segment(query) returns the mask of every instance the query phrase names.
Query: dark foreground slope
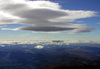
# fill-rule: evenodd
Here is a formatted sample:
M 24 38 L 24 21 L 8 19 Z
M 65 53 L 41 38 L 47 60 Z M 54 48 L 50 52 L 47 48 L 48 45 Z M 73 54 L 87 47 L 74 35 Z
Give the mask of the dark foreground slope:
M 82 47 L 76 46 L 61 46 L 55 45 L 57 46 L 50 45 L 46 46 L 42 49 L 39 49 L 33 48 L 37 45 L 28 44 L 26 45 L 9 45 L 11 46 L 5 45 L 5 47 L 0 47 L 0 69 L 76 69 L 74 68 L 81 69 L 88 69 L 95 68 L 93 69 L 100 67 L 100 48 L 98 47 L 92 47 L 86 46 Z

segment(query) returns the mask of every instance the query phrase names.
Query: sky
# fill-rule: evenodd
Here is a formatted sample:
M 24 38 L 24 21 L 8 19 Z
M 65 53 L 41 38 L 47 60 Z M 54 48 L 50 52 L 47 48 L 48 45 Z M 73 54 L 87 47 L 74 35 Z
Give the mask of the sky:
M 71 40 L 69 41 L 73 40 L 94 41 L 100 41 L 100 10 L 99 8 L 100 4 L 100 0 L 0 0 L 0 36 L 0 40 Z

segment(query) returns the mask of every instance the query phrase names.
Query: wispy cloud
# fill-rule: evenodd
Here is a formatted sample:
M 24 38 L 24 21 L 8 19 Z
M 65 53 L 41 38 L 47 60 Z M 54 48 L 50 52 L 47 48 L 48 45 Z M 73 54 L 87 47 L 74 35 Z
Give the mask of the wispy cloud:
M 76 20 L 77 19 L 86 18 L 95 16 L 96 11 L 92 11 L 76 10 L 67 10 L 61 9 L 61 6 L 57 3 L 52 2 L 44 0 L 29 1 L 27 0 L 11 0 L 3 1 L 5 0 L 0 0 L 0 16 L 1 16 L 0 20 L 0 24 L 11 24 L 15 23 L 24 24 L 32 25 L 33 26 L 28 26 L 12 29 L 8 29 L 4 28 L 1 30 L 20 30 L 35 31 L 50 32 L 54 31 L 56 32 L 61 31 L 59 32 L 64 31 L 69 31 L 79 33 L 86 32 L 90 32 L 96 28 L 94 28 L 90 27 L 82 25 L 83 24 L 77 24 L 65 23 L 68 22 L 72 22 Z
M 4 24 L 0 24 L 0 27 L 6 27 L 8 25 Z
M 100 23 L 96 23 L 99 24 L 100 24 Z
M 77 22 L 81 23 L 79 22 L 85 22 L 83 21 L 77 21 Z

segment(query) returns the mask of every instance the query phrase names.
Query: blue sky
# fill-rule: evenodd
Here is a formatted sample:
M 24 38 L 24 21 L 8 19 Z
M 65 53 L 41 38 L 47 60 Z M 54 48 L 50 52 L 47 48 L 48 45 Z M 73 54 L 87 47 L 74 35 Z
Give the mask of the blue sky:
M 55 14 L 55 10 L 54 9 L 56 9 L 58 7 L 57 2 L 61 8 L 59 9 L 59 12 L 57 11 L 58 9 L 56 11 L 57 13 L 60 13 L 60 11 L 64 10 L 64 13 L 67 9 L 69 12 L 68 15 L 69 15 L 70 12 L 73 11 L 74 14 L 74 11 L 80 11 L 81 10 L 82 12 L 81 12 L 81 15 L 83 13 L 84 17 L 82 16 L 74 19 L 72 19 L 73 21 L 70 21 L 69 22 L 68 21 L 63 23 L 71 23 L 72 25 L 79 24 L 81 25 L 83 24 L 83 26 L 79 26 L 80 28 L 79 29 L 82 27 L 88 26 L 86 27 L 87 28 L 87 30 L 85 29 L 83 30 L 83 28 L 82 28 L 82 31 L 77 30 L 77 31 L 74 31 L 74 33 L 73 33 L 73 30 L 72 30 L 72 32 L 69 32 L 70 30 L 68 30 L 68 28 L 66 28 L 67 29 L 67 33 L 66 30 L 62 31 L 62 32 L 59 32 L 59 31 L 56 32 L 56 31 L 51 31 L 51 30 L 48 30 L 50 27 L 49 26 L 52 26 L 51 28 L 55 28 L 53 30 L 55 29 L 58 30 L 59 27 L 58 26 L 56 27 L 56 25 L 53 27 L 53 25 L 50 24 L 50 25 L 48 23 L 45 28 L 47 28 L 46 32 L 43 31 L 43 30 L 45 30 L 45 29 L 42 30 L 39 30 L 45 27 L 44 26 L 45 24 L 44 23 L 41 25 L 40 24 L 36 24 L 34 23 L 34 24 L 32 24 L 32 25 L 38 25 L 36 27 L 34 27 L 35 29 L 33 30 L 33 29 L 29 30 L 30 25 L 31 26 L 31 24 L 28 24 L 28 23 L 26 24 L 25 23 L 23 24 L 23 23 L 15 23 L 15 24 L 11 23 L 9 25 L 8 23 L 4 23 L 4 24 L 2 23 L 2 20 L 0 21 L 1 24 L 0 24 L 1 27 L 0 28 L 1 30 L 0 30 L 0 40 L 56 40 L 57 39 L 57 40 L 89 40 L 89 41 L 100 41 L 100 9 L 99 9 L 99 6 L 100 6 L 100 0 L 49 0 L 49 2 L 53 2 L 51 3 L 50 4 L 48 3 L 48 5 L 45 6 L 47 6 L 51 4 L 51 5 L 54 5 L 55 6 L 55 8 L 53 8 L 53 10 Z M 4 11 L 5 12 L 5 10 L 4 9 L 0 9 L 0 11 Z M 86 11 L 90 11 L 91 12 L 91 14 L 86 12 Z M 26 26 L 29 26 L 28 28 L 28 30 L 26 30 Z M 94 14 L 93 11 L 96 12 L 95 15 L 91 15 Z M 52 6 L 50 6 L 50 8 L 49 9 L 52 9 Z M 46 16 L 45 14 L 44 16 L 42 15 L 41 16 L 43 16 L 43 17 Z M 2 25 L 7 25 L 3 27 Z M 18 28 L 18 30 L 13 30 Z M 39 2 L 42 2 L 42 1 L 39 1 Z M 45 8 L 48 9 L 48 7 Z M 76 17 L 77 17 L 77 14 L 76 14 Z M 20 27 L 23 27 L 23 28 L 20 28 Z M 74 28 L 71 28 L 71 29 L 74 29 Z M 52 12 L 51 10 L 49 10 L 50 11 Z M 4 4 L 6 3 L 4 2 Z M 55 4 L 53 4 L 54 2 Z M 39 8 L 41 8 L 40 6 Z M 39 13 L 41 13 L 40 11 Z M 84 14 L 86 12 L 86 14 Z M 23 26 L 25 26 L 24 28 Z M 39 29 L 37 29 L 39 27 Z M 48 26 L 49 28 L 47 28 Z M 60 27 L 62 29 L 62 27 Z M 42 11 L 39 9 L 39 10 Z M 48 10 L 45 10 L 48 11 Z M 58 16 L 58 15 L 55 15 Z M 70 16 L 73 17 L 73 16 Z M 63 25 L 60 25 L 63 26 Z M 56 6 L 57 5 L 57 7 Z M 86 14 L 88 14 L 86 15 Z M 89 15 L 87 16 L 87 15 Z M 86 25 L 84 26 L 84 25 Z M 87 31 L 87 30 L 89 30 Z M 77 32 L 78 31 L 78 33 Z M 12 0 L 13 1 L 13 0 Z M 47 4 L 47 3 L 46 4 Z M 44 6 L 43 6 L 44 7 Z M 37 8 L 37 7 L 36 7 Z M 26 9 L 27 9 L 27 8 Z M 17 11 L 16 11 L 17 12 Z M 7 12 L 8 13 L 8 12 Z M 49 14 L 49 13 L 48 13 Z M 19 15 L 19 14 L 18 14 Z M 61 14 L 62 15 L 62 14 Z M 17 16 L 17 15 L 16 15 Z M 24 15 L 23 15 L 24 16 Z M 33 15 L 34 16 L 34 15 Z M 35 15 L 36 16 L 36 15 Z M 50 16 L 50 15 L 49 15 Z M 51 16 L 52 17 L 52 16 Z M 54 16 L 53 16 L 54 17 Z M 70 18 L 71 19 L 71 18 Z M 58 20 L 59 21 L 59 20 Z M 43 24 L 44 24 L 44 25 Z M 42 26 L 43 25 L 43 26 Z M 65 27 L 64 27 L 65 28 Z M 76 28 L 76 27 L 75 27 Z M 41 31 L 42 31 L 42 32 Z M 49 32 L 48 31 L 49 31 Z M 51 32 L 50 31 L 51 31 Z

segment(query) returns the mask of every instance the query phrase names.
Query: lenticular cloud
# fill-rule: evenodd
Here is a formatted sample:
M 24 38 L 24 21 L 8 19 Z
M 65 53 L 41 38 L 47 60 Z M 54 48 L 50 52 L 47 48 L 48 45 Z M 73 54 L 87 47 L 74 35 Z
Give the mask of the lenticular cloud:
M 30 25 L 32 26 L 28 26 L 17 28 L 18 29 L 14 28 L 17 30 L 20 30 L 35 31 L 45 32 L 56 31 L 54 32 L 59 31 L 70 31 L 75 33 L 76 32 L 90 32 L 96 28 L 94 28 L 90 27 L 82 25 L 83 24 L 72 24 L 67 22 L 72 22 L 76 20 L 77 19 L 86 18 L 95 16 L 95 13 L 97 12 L 92 11 L 76 10 L 69 10 L 61 9 L 61 6 L 57 3 L 52 2 L 43 0 L 42 1 L 40 0 L 36 1 L 22 0 L 9 0 L 3 1 L 5 0 L 0 0 L 0 16 L 1 16 L 0 20 L 0 24 L 21 24 L 25 25 L 24 24 Z M 9 29 L 12 30 L 14 29 Z

